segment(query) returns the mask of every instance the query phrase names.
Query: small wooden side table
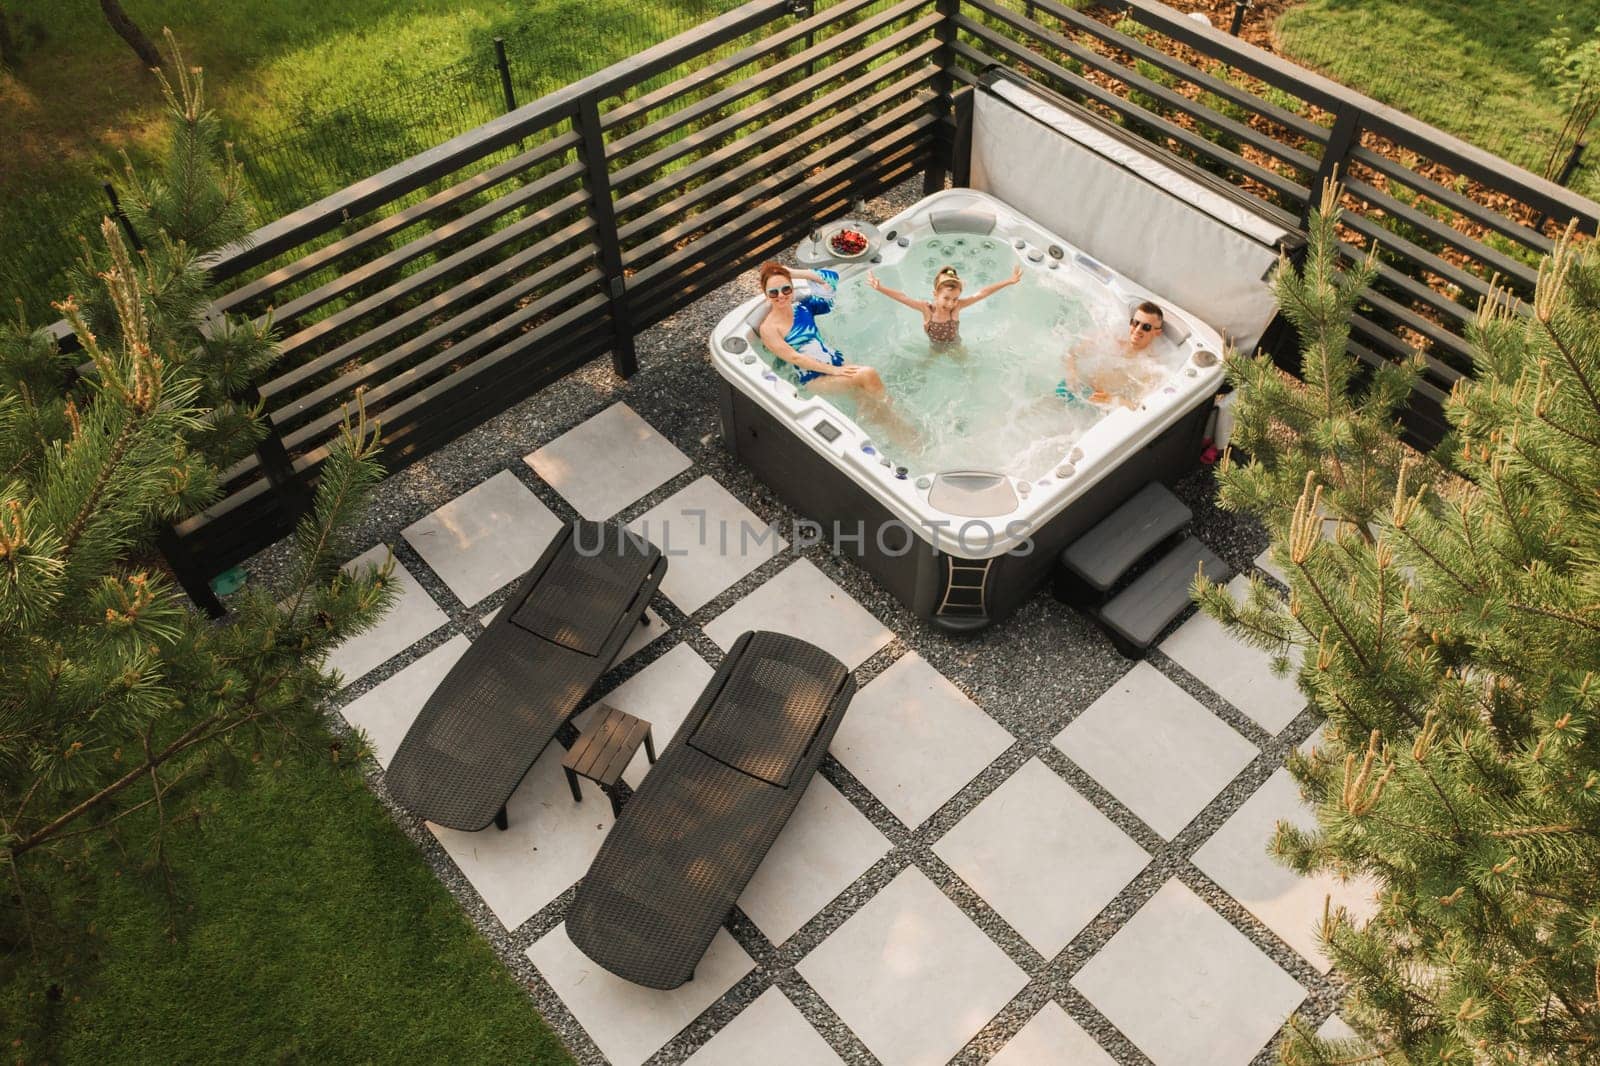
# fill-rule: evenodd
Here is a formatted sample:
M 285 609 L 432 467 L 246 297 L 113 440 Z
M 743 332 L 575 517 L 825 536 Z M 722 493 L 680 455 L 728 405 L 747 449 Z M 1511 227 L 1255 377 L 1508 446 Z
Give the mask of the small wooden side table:
M 620 815 L 621 807 L 617 787 L 622 774 L 642 742 L 651 765 L 657 760 L 649 723 L 603 703 L 595 708 L 600 713 L 597 720 L 582 734 L 564 756 L 562 766 L 575 801 L 582 802 L 578 777 L 584 777 L 594 782 L 609 796 L 614 815 Z

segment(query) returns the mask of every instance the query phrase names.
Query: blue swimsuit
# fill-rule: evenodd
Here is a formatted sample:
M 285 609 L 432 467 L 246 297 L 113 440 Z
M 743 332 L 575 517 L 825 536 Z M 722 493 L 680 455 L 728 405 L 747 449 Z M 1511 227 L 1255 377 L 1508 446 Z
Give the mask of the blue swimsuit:
M 830 268 L 816 271 L 825 280 L 825 293 L 815 293 L 795 301 L 793 324 L 784 337 L 787 344 L 799 353 L 835 366 L 844 366 L 844 356 L 825 342 L 818 331 L 814 316 L 832 312 L 834 295 L 840 275 Z M 802 386 L 823 375 L 818 371 L 795 368 L 798 384 Z
M 1068 385 L 1063 378 L 1055 387 L 1055 394 L 1060 397 L 1068 407 L 1091 403 L 1089 398 L 1094 390 L 1088 387 L 1080 389 Z

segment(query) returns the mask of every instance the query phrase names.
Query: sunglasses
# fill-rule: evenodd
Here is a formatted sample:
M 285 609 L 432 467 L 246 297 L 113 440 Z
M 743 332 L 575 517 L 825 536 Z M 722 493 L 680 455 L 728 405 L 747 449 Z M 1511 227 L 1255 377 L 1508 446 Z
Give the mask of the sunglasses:
M 1136 327 L 1142 331 L 1148 333 L 1159 328 L 1159 324 L 1146 322 L 1142 322 L 1136 319 L 1130 319 L 1130 326 Z
M 781 296 L 789 295 L 794 291 L 793 286 L 789 284 L 785 284 L 779 288 L 766 290 L 766 295 L 770 298 L 777 298 Z

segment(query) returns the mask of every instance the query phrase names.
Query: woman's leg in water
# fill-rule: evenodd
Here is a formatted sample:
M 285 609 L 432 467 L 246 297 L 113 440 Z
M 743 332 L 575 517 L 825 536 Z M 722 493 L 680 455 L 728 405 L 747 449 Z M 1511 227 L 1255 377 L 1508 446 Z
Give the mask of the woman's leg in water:
M 917 447 L 920 439 L 914 429 L 896 410 L 877 371 L 870 367 L 864 367 L 854 375 L 826 375 L 813 379 L 806 387 L 816 394 L 841 393 L 854 393 L 861 401 L 861 412 L 864 417 L 881 425 L 887 436 L 901 446 Z

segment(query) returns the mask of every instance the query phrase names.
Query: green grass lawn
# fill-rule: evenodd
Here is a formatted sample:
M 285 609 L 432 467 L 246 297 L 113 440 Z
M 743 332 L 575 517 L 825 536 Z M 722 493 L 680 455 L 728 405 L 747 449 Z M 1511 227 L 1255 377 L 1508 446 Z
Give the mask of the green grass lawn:
M 265 222 L 492 117 L 502 109 L 501 85 L 491 62 L 493 37 L 506 36 L 515 90 L 524 103 L 732 7 L 736 0 L 639 0 L 601 6 L 580 0 L 277 0 L 267 4 L 253 0 L 123 0 L 127 11 L 157 41 L 163 25 L 173 28 L 190 64 L 205 68 L 208 98 L 251 165 L 258 210 Z M 0 128 L 7 132 L 6 152 L 0 153 L 0 296 L 7 307 L 21 291 L 33 321 L 55 318 L 45 301 L 62 296 L 64 269 L 76 248 L 73 236 L 105 208 L 100 182 L 120 172 L 119 152 L 149 160 L 163 132 L 159 88 L 92 3 L 59 4 L 56 0 L 14 0 L 8 5 L 24 56 L 16 71 L 0 71 Z M 347 120 L 354 111 L 372 119 L 353 128 Z
M 369 791 L 360 772 L 312 754 L 304 764 L 254 770 L 240 793 L 202 793 L 200 826 L 179 832 L 174 853 L 191 909 L 176 941 L 165 936 L 165 900 L 144 876 L 108 870 L 92 885 L 94 903 L 78 917 L 93 922 L 101 958 L 53 1004 L 45 994 L 50 981 L 23 965 L 0 983 L 0 1017 L 18 1023 L 25 1043 L 7 1049 L 10 1061 L 88 1063 L 265 1062 L 425 1062 L 566 1064 L 572 1062 L 522 991 Z
M 1283 54 L 1371 96 L 1539 173 L 1565 115 L 1538 67 L 1538 45 L 1563 11 L 1578 37 L 1600 24 L 1600 0 L 1305 0 L 1288 8 L 1275 29 Z M 1590 196 L 1600 193 L 1600 167 L 1584 166 L 1573 185 Z

